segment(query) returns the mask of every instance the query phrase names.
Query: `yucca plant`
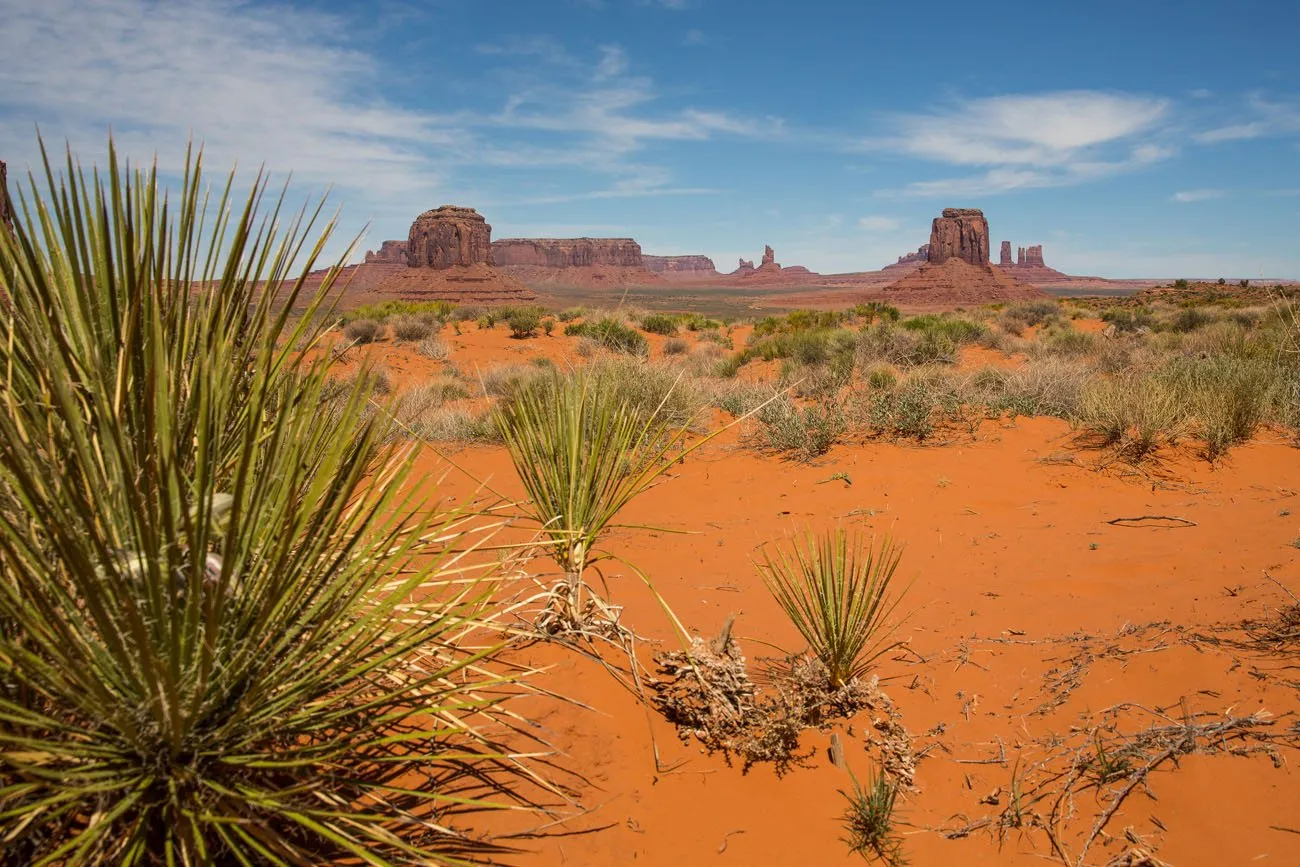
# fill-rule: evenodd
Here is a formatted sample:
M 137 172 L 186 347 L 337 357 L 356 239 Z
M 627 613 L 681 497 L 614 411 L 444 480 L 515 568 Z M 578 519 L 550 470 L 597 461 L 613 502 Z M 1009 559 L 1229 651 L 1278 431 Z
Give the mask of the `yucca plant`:
M 864 785 L 853 776 L 851 792 L 841 792 L 848 802 L 843 820 L 848 836 L 846 841 L 851 851 L 868 860 L 876 859 L 892 867 L 903 867 L 907 862 L 894 830 L 894 821 L 900 785 L 882 772 L 873 772 Z
M 865 675 L 879 657 L 901 643 L 892 639 L 892 619 L 903 594 L 891 594 L 891 584 L 902 553 L 886 538 L 877 550 L 841 528 L 818 535 L 809 534 L 776 551 L 765 548 L 758 567 L 768 588 L 808 644 L 812 654 L 824 664 L 831 689 L 838 689 Z
M 71 158 L 58 175 L 45 160 L 46 190 L 16 196 L 22 218 L 11 235 L 0 230 L 0 417 L 0 861 L 17 864 L 321 864 L 343 859 L 371 864 L 470 863 L 489 857 L 494 847 L 458 830 L 464 812 L 520 804 L 544 782 L 503 744 L 512 727 L 503 702 L 518 675 L 495 664 L 492 588 L 474 575 L 460 519 L 417 518 L 403 455 L 385 450 L 364 375 L 332 407 L 331 424 L 318 423 L 326 400 L 328 353 L 311 351 L 333 274 L 294 321 L 289 316 L 334 224 L 311 237 L 320 210 L 282 217 L 283 194 L 268 215 L 261 177 L 242 201 L 232 197 L 233 174 L 209 209 L 198 155 L 188 155 L 178 197 L 170 201 L 155 172 L 121 167 L 110 141 L 107 174 L 88 177 Z
M 581 630 L 589 620 L 591 604 L 599 606 L 599 599 L 585 598 L 583 572 L 601 556 L 594 549 L 599 538 L 614 525 L 617 514 L 668 468 L 668 455 L 687 433 L 687 427 L 673 427 L 662 410 L 668 395 L 650 412 L 636 412 L 627 399 L 595 373 L 581 371 L 566 375 L 557 372 L 521 390 L 498 408 L 497 424 L 529 497 L 526 508 L 550 542 L 550 550 L 566 576 L 563 591 L 557 595 L 559 625 L 566 630 Z

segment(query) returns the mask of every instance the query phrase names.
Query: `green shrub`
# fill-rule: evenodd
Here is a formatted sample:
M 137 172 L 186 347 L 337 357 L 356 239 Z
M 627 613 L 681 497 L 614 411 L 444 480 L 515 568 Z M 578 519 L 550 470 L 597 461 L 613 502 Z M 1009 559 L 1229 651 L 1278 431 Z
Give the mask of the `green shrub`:
M 882 302 L 868 302 L 859 304 L 849 309 L 848 313 L 855 318 L 865 320 L 865 325 L 871 325 L 877 320 L 884 322 L 897 322 L 902 316 L 898 308 Z
M 1080 401 L 1080 420 L 1087 431 L 1099 439 L 1102 445 L 1114 446 L 1121 455 L 1132 460 L 1140 460 L 1162 445 L 1175 442 L 1185 431 L 1187 418 L 1186 407 L 1178 391 L 1169 381 L 1154 373 L 1134 373 L 1094 382 L 1084 389 Z
M 516 308 L 508 312 L 506 322 L 511 331 L 511 336 L 516 339 L 525 339 L 534 336 L 541 324 L 542 312 L 539 308 Z
M 1068 326 L 1061 328 L 1052 328 L 1040 334 L 1038 344 L 1043 352 L 1050 355 L 1075 356 L 1093 355 L 1099 348 L 1099 341 L 1095 335 L 1077 330 Z
M 757 442 L 760 447 L 783 453 L 801 460 L 810 460 L 826 453 L 847 431 L 847 423 L 843 410 L 836 405 L 814 404 L 801 408 L 786 396 L 773 401 L 758 412 Z
M 987 330 L 983 324 L 963 317 L 944 314 L 924 314 L 902 321 L 902 327 L 910 331 L 914 331 L 943 338 L 958 346 L 976 342 Z
M 1118 331 L 1125 332 L 1132 332 L 1151 329 L 1155 323 L 1154 317 L 1145 307 L 1131 308 L 1112 307 L 1104 311 L 1101 315 L 1102 320 L 1115 326 Z
M 1220 356 L 1205 359 L 1191 358 L 1175 359 L 1161 371 L 1162 378 L 1171 384 L 1195 421 L 1197 432 L 1206 444 L 1206 454 L 1211 460 L 1219 457 L 1235 444 L 1248 440 L 1266 416 L 1283 381 L 1276 366 L 1258 360 Z
M 546 336 L 551 336 L 556 325 L 556 320 L 551 317 L 546 317 L 541 320 L 541 328 Z
M 359 319 L 348 322 L 344 327 L 344 335 L 347 339 L 356 344 L 370 344 L 376 340 L 380 329 L 379 323 L 373 320 L 365 319 Z
M 848 834 L 847 842 L 851 852 L 870 860 L 878 860 L 887 867 L 903 867 L 907 864 L 902 845 L 894 830 L 894 814 L 902 785 L 879 771 L 872 774 L 865 786 L 852 777 L 852 792 L 841 792 L 849 803 L 842 821 Z
M 1200 308 L 1188 307 L 1179 310 L 1168 323 L 1168 327 L 1175 332 L 1186 333 L 1194 331 L 1215 321 L 1215 317 Z
M 556 314 L 559 321 L 563 323 L 569 323 L 581 317 L 585 316 L 585 309 L 580 307 L 575 308 L 569 308 Z
M 328 276 L 293 324 L 278 314 L 277 303 L 296 304 L 302 284 L 284 273 L 296 257 L 304 277 L 329 239 L 312 240 L 259 215 L 260 184 L 243 203 L 228 196 L 235 178 L 209 185 L 187 161 L 178 193 L 166 198 L 156 175 L 124 170 L 110 144 L 109 169 L 88 181 L 69 154 L 66 177 L 47 176 L 49 191 L 24 194 L 43 220 L 0 233 L 0 286 L 10 304 L 0 319 L 0 356 L 7 398 L 0 412 L 0 695 L 4 861 L 13 864 L 463 863 L 492 857 L 490 842 L 459 827 L 467 814 L 505 804 L 501 794 L 538 784 L 520 749 L 489 733 L 518 732 L 502 704 L 519 670 L 494 661 L 511 632 L 489 626 L 505 616 L 493 587 L 459 553 L 476 545 L 452 522 L 433 525 L 408 497 L 412 464 L 380 446 L 387 428 L 371 413 L 368 377 L 358 377 L 324 424 L 331 358 L 303 359 L 297 348 L 319 335 L 315 323 L 337 289 Z M 213 212 L 206 212 L 208 186 L 219 191 Z M 393 785 L 414 778 L 438 785 Z
M 416 302 L 399 300 L 392 300 L 379 303 L 362 305 L 348 312 L 347 319 L 373 319 L 380 322 L 397 317 L 423 319 L 429 321 L 444 322 L 451 318 L 456 308 L 455 304 L 445 301 Z
M 665 314 L 657 313 L 645 316 L 639 322 L 641 329 L 647 332 L 665 336 L 672 336 L 676 334 L 678 329 L 676 317 Z
M 649 350 L 648 343 L 643 335 L 614 317 L 607 317 L 596 320 L 566 325 L 565 336 L 575 336 L 588 338 L 604 348 L 616 352 L 644 356 L 648 355 Z

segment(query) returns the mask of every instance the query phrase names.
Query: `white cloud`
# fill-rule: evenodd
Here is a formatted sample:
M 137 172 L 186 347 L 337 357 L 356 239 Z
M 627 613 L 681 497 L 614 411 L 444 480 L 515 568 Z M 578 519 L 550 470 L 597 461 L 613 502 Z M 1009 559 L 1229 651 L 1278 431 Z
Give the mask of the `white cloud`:
M 1226 195 L 1226 191 L 1218 189 L 1196 189 L 1194 190 L 1180 191 L 1173 194 L 1170 200 L 1181 203 L 1192 203 L 1217 199 L 1222 198 Z
M 603 80 L 619 76 L 627 71 L 629 64 L 627 56 L 622 48 L 615 45 L 600 47 L 601 58 L 597 66 L 596 73 L 597 80 Z
M 1229 125 L 1209 130 L 1192 136 L 1196 141 L 1207 144 L 1228 141 L 1251 139 L 1265 135 L 1268 131 L 1268 125 L 1261 122 L 1250 122 Z
M 1148 140 L 1169 111 L 1165 100 L 1129 95 L 1089 91 L 1068 91 L 1033 95 L 1007 95 L 975 100 L 945 112 L 894 117 L 895 135 L 866 143 L 867 148 L 892 150 L 936 163 L 987 168 L 981 175 L 919 182 L 884 194 L 928 195 L 987 194 L 1024 188 L 1060 186 L 1091 180 L 1165 159 L 1174 153 L 1173 149 Z
M 866 231 L 877 232 L 884 232 L 895 231 L 901 227 L 901 221 L 895 218 L 884 216 L 873 215 L 859 218 L 858 223 L 858 227 Z

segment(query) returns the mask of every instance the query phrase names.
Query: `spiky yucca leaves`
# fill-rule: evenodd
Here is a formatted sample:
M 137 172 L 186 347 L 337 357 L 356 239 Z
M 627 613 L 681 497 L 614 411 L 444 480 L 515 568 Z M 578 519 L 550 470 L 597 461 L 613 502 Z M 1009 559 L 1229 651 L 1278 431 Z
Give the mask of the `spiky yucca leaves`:
M 568 375 L 556 374 L 523 390 L 502 404 L 495 418 L 529 498 L 527 508 L 551 541 L 554 557 L 566 575 L 566 592 L 561 602 L 560 620 L 567 628 L 580 628 L 587 618 L 582 579 L 588 564 L 596 560 L 595 544 L 627 503 L 652 483 L 667 468 L 666 456 L 686 434 L 686 428 L 673 429 L 659 405 L 651 412 L 636 412 L 621 393 L 601 381 L 600 375 L 582 371 Z
M 286 317 L 303 289 L 302 276 L 321 252 L 332 223 L 312 242 L 313 215 L 258 217 L 265 186 L 259 179 L 243 202 L 231 198 L 232 175 L 213 210 L 206 207 L 199 158 L 187 159 L 180 198 L 169 204 L 154 174 L 120 169 L 111 143 L 107 177 L 87 178 L 69 156 L 65 174 L 44 167 L 49 190 L 18 198 L 27 219 L 0 241 L 0 284 L 12 304 L 0 311 L 0 857 L 7 864 L 318 864 L 346 858 L 372 864 L 476 862 L 492 849 L 453 830 L 459 812 L 518 803 L 511 792 L 540 781 L 497 742 L 511 719 L 499 705 L 515 675 L 496 673 L 489 587 L 467 578 L 459 523 L 416 520 L 403 492 L 408 462 L 381 448 L 364 376 L 324 425 L 327 353 L 307 353 L 331 279 L 309 301 L 297 325 Z
M 891 618 L 902 597 L 890 594 L 891 585 L 901 554 L 886 538 L 878 551 L 839 528 L 817 536 L 811 533 L 775 553 L 765 548 L 759 569 L 770 591 L 809 645 L 812 653 L 825 665 L 832 689 L 837 689 L 866 674 L 876 659 L 899 644 L 893 640 Z
M 848 802 L 843 820 L 848 836 L 846 841 L 851 850 L 867 860 L 877 859 L 890 867 L 903 867 L 907 862 L 902 850 L 902 845 L 895 835 L 894 821 L 900 784 L 890 779 L 884 772 L 872 772 L 865 784 L 852 776 L 852 792 L 841 792 Z

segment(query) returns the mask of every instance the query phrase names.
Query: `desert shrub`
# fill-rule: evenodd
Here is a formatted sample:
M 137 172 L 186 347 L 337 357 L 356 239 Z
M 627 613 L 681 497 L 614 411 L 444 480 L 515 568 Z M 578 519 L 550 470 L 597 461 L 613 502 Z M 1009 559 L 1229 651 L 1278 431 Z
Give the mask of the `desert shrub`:
M 1141 330 L 1150 330 L 1155 323 L 1155 319 L 1146 307 L 1130 308 L 1112 307 L 1102 312 L 1101 319 L 1106 322 L 1113 325 L 1119 332 L 1135 332 Z
M 879 320 L 883 322 L 897 322 L 901 317 L 900 311 L 894 306 L 881 302 L 868 302 L 859 304 L 849 309 L 848 313 L 854 318 L 864 320 L 865 325 L 870 325 Z
M 1092 376 L 1086 366 L 1060 359 L 1043 359 L 1014 370 L 987 368 L 978 371 L 971 379 L 972 398 L 984 404 L 992 414 L 1030 417 L 1047 416 L 1070 419 L 1077 415 L 1082 392 Z
M 939 330 L 911 330 L 881 323 L 860 332 L 857 348 L 858 362 L 865 366 L 877 361 L 902 368 L 916 367 L 931 364 L 952 364 L 957 360 L 960 347 L 950 336 Z
M 715 389 L 712 395 L 712 404 L 737 418 L 745 415 L 774 397 L 776 393 L 770 386 L 751 383 L 729 383 L 724 387 Z
M 1017 303 L 1009 306 L 999 314 L 998 321 L 1009 333 L 1018 334 L 1026 327 L 1043 325 L 1059 318 L 1062 311 L 1060 303 L 1052 300 L 1042 300 Z
M 876 390 L 885 390 L 892 389 L 898 382 L 898 372 L 892 367 L 886 364 L 876 364 L 866 371 L 865 381 L 869 388 Z
M 748 361 L 748 356 L 744 351 L 734 353 L 719 361 L 714 371 L 714 375 L 723 378 L 730 379 L 736 376 L 742 366 Z
M 698 340 L 701 342 L 707 342 L 715 344 L 725 349 L 730 350 L 734 348 L 734 342 L 731 336 L 715 329 L 716 330 L 701 330 L 698 334 Z
M 1215 321 L 1215 317 L 1201 308 L 1193 307 L 1186 307 L 1178 310 L 1171 318 L 1167 324 L 1168 328 L 1176 332 L 1185 333 L 1193 332 Z
M 682 323 L 687 330 L 694 332 L 713 332 L 720 328 L 723 324 L 718 320 L 709 318 L 697 313 L 693 313 L 685 316 Z
M 484 330 L 489 330 L 494 329 L 500 317 L 499 311 L 489 310 L 485 310 L 478 318 L 476 323 L 479 329 Z
M 551 317 L 546 317 L 542 319 L 540 324 L 544 334 L 549 337 L 553 332 L 556 325 L 556 320 Z
M 450 317 L 452 321 L 459 322 L 466 322 L 477 321 L 487 312 L 487 308 L 479 305 L 468 305 L 454 308 L 451 312 Z
M 1177 389 L 1161 376 L 1153 373 L 1132 373 L 1090 383 L 1081 394 L 1079 409 L 1079 421 L 1101 446 L 1114 446 L 1121 455 L 1132 460 L 1140 460 L 1162 445 L 1175 442 L 1186 429 L 1186 407 Z
M 824 454 L 842 438 L 847 429 L 847 419 L 842 409 L 836 404 L 821 405 L 815 403 L 801 408 L 790 397 L 782 396 L 761 409 L 756 416 L 758 424 L 754 438 L 758 447 L 772 450 L 800 460 L 810 460 Z
M 987 330 L 983 324 L 964 317 L 944 314 L 924 314 L 904 320 L 901 324 L 904 329 L 921 333 L 927 337 L 937 337 L 958 346 L 976 342 Z
M 407 421 L 418 418 L 429 411 L 440 408 L 449 401 L 469 397 L 469 391 L 460 380 L 447 376 L 439 376 L 421 383 L 403 393 L 398 400 L 394 413 L 400 420 Z
M 1188 290 L 1190 286 L 1188 279 L 1180 278 L 1173 281 L 1172 287 L 1179 290 Z
M 542 311 L 538 308 L 524 307 L 510 310 L 507 315 L 506 322 L 511 331 L 511 337 L 518 339 L 523 339 L 535 336 L 536 332 L 541 325 Z
M 430 335 L 420 341 L 416 348 L 417 353 L 425 357 L 437 361 L 444 361 L 451 356 L 451 347 L 446 341 L 435 335 Z
M 647 315 L 640 319 L 639 324 L 642 330 L 651 333 L 666 336 L 674 336 L 678 330 L 676 317 L 666 314 L 656 313 Z
M 580 323 L 572 323 L 566 326 L 565 331 L 566 336 L 575 336 L 588 338 L 603 348 L 616 352 L 644 356 L 649 352 L 648 343 L 643 335 L 634 329 L 629 327 L 618 318 L 605 317 L 597 320 Z
M 569 323 L 586 315 L 585 309 L 580 307 L 564 309 L 556 314 L 558 320 L 563 323 Z
M 329 302 L 330 278 L 306 301 L 309 314 L 291 324 L 277 314 L 277 301 L 296 302 L 301 289 L 280 270 L 301 251 L 304 276 L 327 241 L 304 238 L 295 222 L 285 235 L 258 213 L 261 185 L 242 203 L 219 192 L 212 218 L 196 162 L 188 163 L 170 211 L 156 174 L 127 173 L 110 147 L 110 170 L 88 181 L 69 155 L 67 173 L 28 195 L 43 219 L 0 234 L 0 284 L 10 305 L 0 320 L 0 361 L 7 373 L 0 432 L 0 631 L 4 861 L 15 864 L 447 863 L 489 858 L 491 844 L 457 829 L 461 816 L 501 803 L 499 795 L 533 783 L 519 750 L 487 733 L 516 731 L 500 703 L 517 673 L 494 662 L 494 650 L 513 639 L 487 626 L 502 615 L 486 582 L 470 591 L 457 551 L 473 545 L 456 527 L 417 516 L 404 496 L 412 464 L 380 446 L 386 427 L 366 411 L 372 393 L 365 377 L 357 379 L 328 425 L 320 423 L 331 359 L 296 354 Z M 438 786 L 393 786 L 407 778 L 438 780 Z
M 891 583 L 902 554 L 886 538 L 878 550 L 840 528 L 820 535 L 810 534 L 775 552 L 764 547 L 759 570 L 769 590 L 809 646 L 812 655 L 824 665 L 832 689 L 838 689 L 866 676 L 878 658 L 898 645 L 890 622 L 902 595 L 891 593 Z
M 1213 357 L 1208 359 L 1188 358 L 1173 359 L 1161 372 L 1161 377 L 1171 385 L 1195 421 L 1198 435 L 1205 441 L 1207 458 L 1218 458 L 1233 445 L 1248 440 L 1266 416 L 1282 383 L 1277 367 L 1258 360 L 1228 357 Z
M 443 406 L 429 410 L 410 420 L 409 427 L 411 434 L 424 441 L 466 444 L 500 444 L 502 440 L 489 412 L 474 413 L 458 407 Z
M 893 389 L 872 392 L 866 396 L 865 421 L 871 434 L 878 436 L 909 438 L 924 441 L 934 434 L 937 422 L 942 419 L 945 407 L 955 409 L 959 403 L 954 393 L 945 389 L 933 378 L 922 376 L 910 376 Z
M 368 344 L 376 341 L 380 328 L 380 324 L 374 320 L 366 319 L 359 319 L 348 322 L 344 327 L 344 336 L 350 341 L 357 344 Z
M 686 341 L 679 338 L 672 338 L 664 342 L 662 350 L 664 355 L 681 355 L 686 353 L 689 349 L 689 345 Z
M 434 328 L 430 322 L 423 319 L 407 316 L 400 316 L 390 320 L 390 325 L 394 339 L 398 341 L 409 342 L 422 340 L 433 334 Z
M 1096 335 L 1074 329 L 1068 326 L 1060 328 L 1051 328 L 1043 332 L 1038 336 L 1036 344 L 1043 354 L 1075 357 L 1094 354 L 1099 349 L 1099 341 Z
M 503 364 L 492 366 L 478 372 L 478 381 L 485 396 L 508 398 L 513 396 L 526 386 L 538 379 L 543 374 L 535 366 L 524 364 Z
M 433 322 L 446 322 L 451 316 L 457 305 L 447 301 L 436 301 L 418 302 L 399 300 L 392 300 L 377 303 L 358 306 L 346 314 L 348 320 L 359 319 L 373 319 L 381 323 L 395 317 L 415 318 Z

